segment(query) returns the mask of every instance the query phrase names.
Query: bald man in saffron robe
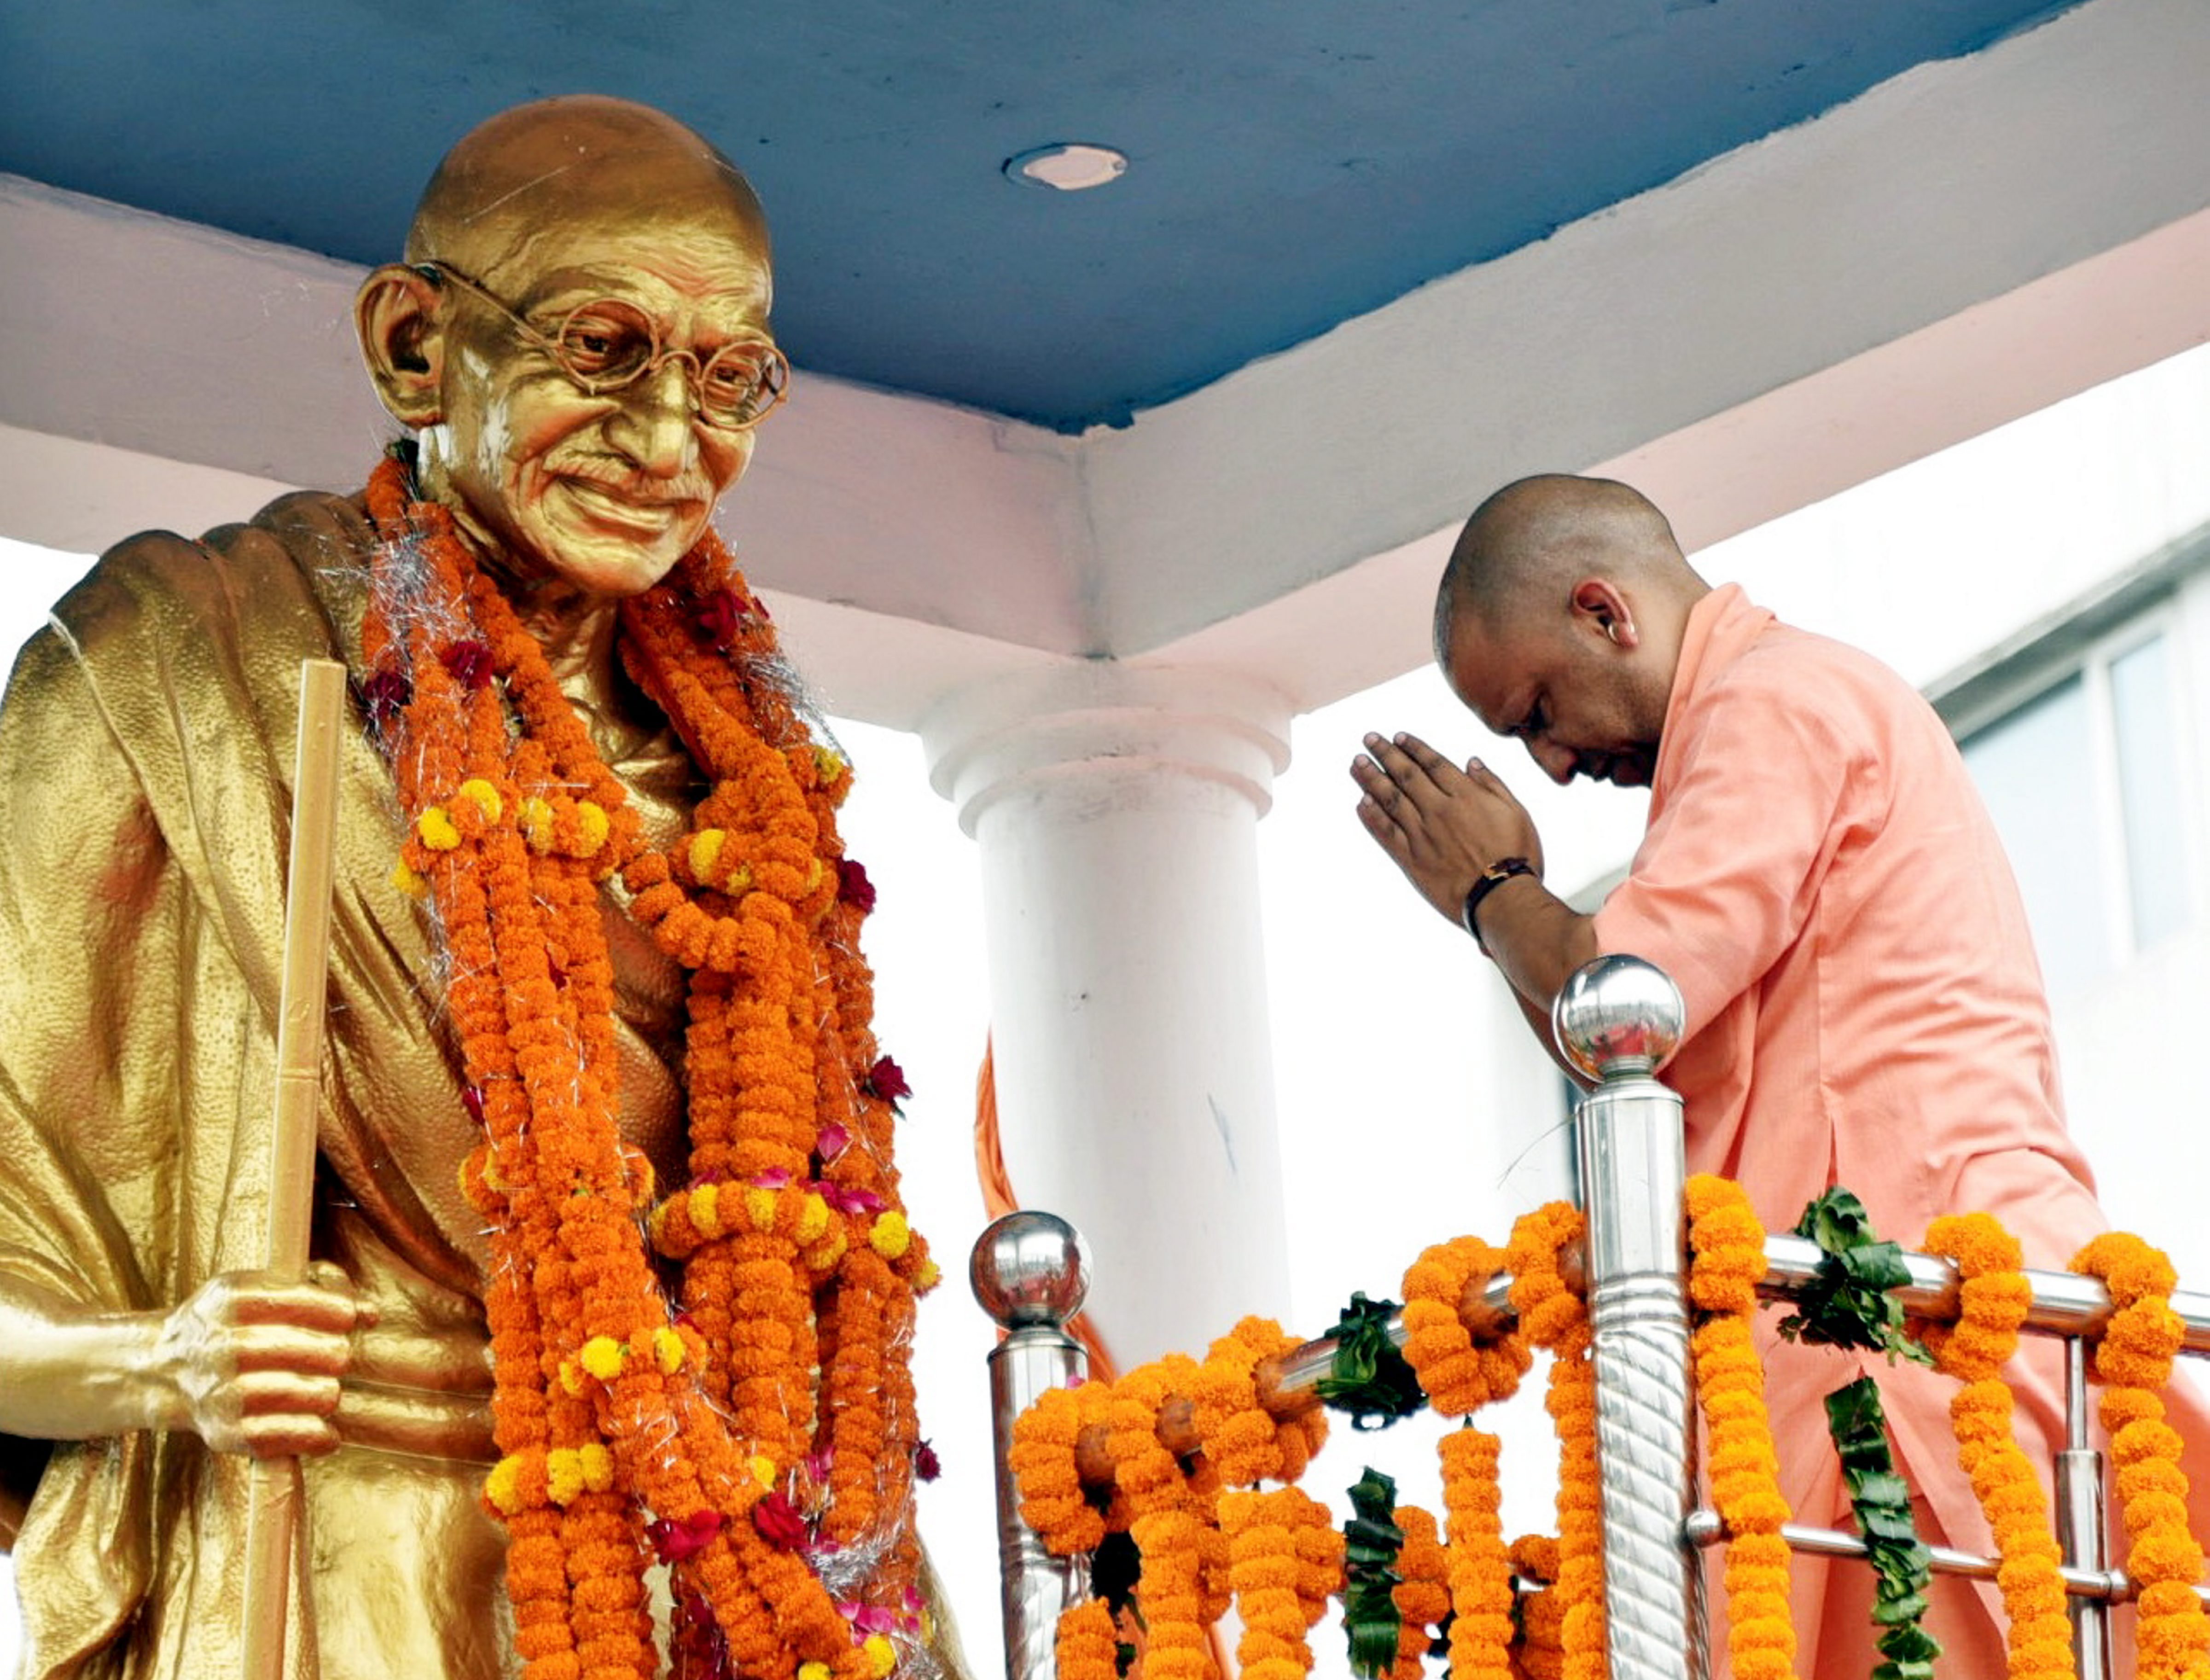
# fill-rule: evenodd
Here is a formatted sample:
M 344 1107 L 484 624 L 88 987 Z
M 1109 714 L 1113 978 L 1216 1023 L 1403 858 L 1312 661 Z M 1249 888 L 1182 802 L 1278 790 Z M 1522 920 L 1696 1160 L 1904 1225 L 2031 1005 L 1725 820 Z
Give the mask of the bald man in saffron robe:
M 1592 916 L 1577 912 L 1543 885 L 1541 837 L 1501 781 L 1476 758 L 1461 770 L 1416 737 L 1370 735 L 1354 769 L 1362 823 L 1424 897 L 1454 922 L 1466 918 L 1547 1048 L 1550 1006 L 1571 972 L 1602 953 L 1632 953 L 1658 964 L 1680 985 L 1688 1012 L 1684 1042 L 1662 1077 L 1683 1097 L 1688 1169 L 1739 1180 L 1768 1230 L 1791 1229 L 1808 1200 L 1839 1183 L 1863 1199 L 1881 1236 L 1914 1248 L 1937 1215 L 1986 1210 L 2021 1241 L 2028 1266 L 2057 1270 L 2107 1224 L 2062 1115 L 2050 1017 L 2020 898 L 1995 831 L 1941 722 L 1911 687 L 1867 655 L 1783 625 L 1731 585 L 1713 590 L 1692 571 L 1659 511 L 1626 485 L 1547 475 L 1506 486 L 1476 510 L 1460 536 L 1437 595 L 1435 655 L 1455 694 L 1493 733 L 1519 740 L 1547 776 L 1651 789 L 1648 830 L 1625 880 Z M 1864 1374 L 1875 1377 L 1927 1541 L 1993 1550 L 1947 1423 L 1952 1379 L 1870 1356 L 1780 1343 L 1769 1311 L 1758 1326 L 1784 1490 L 1799 1521 L 1851 1529 L 1848 1501 L 1827 1432 L 1822 1397 Z M 1805 1671 L 1822 1680 L 1860 1680 L 1876 1663 L 1868 1569 L 1799 1556 L 1791 1598 Z M 1990 1677 L 2004 1671 L 2001 1602 L 1993 1585 L 1939 1578 L 1928 1623 L 1944 1647 L 1941 1672 Z M 2061 1357 L 2056 1343 L 2032 1338 L 2011 1369 L 2020 1441 L 2045 1476 L 2064 1438 Z M 2168 1395 L 2174 1423 L 2187 1438 L 2196 1533 L 2210 1535 L 2210 1412 L 2183 1377 Z

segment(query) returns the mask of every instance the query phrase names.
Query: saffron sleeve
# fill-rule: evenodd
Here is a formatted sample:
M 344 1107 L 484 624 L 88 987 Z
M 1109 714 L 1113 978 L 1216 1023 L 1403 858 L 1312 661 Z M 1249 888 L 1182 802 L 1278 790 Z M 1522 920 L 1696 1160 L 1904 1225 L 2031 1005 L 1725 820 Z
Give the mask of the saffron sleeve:
M 1850 828 L 1845 808 L 1863 743 L 1853 740 L 1842 715 L 1789 687 L 1777 662 L 1750 660 L 1730 672 L 1670 727 L 1684 731 L 1662 799 L 1627 877 L 1595 915 L 1595 931 L 1603 952 L 1638 954 L 1666 970 L 1682 988 L 1691 1036 L 1712 1021 L 1736 998 L 1754 987 L 1805 931 L 1826 875 Z

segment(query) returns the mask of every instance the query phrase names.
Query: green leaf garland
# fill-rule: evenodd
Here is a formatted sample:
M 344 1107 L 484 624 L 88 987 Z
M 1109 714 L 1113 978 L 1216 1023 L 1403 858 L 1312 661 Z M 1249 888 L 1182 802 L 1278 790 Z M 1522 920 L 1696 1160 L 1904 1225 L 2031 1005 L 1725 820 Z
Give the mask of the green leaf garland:
M 1927 1608 L 1926 1592 L 1930 1582 L 1930 1554 L 1918 1538 L 1911 1513 L 1910 1486 L 1893 1467 L 1877 1384 L 1867 1375 L 1831 1393 L 1826 1399 L 1830 1430 L 1851 1497 L 1853 1513 L 1876 1578 L 1873 1620 L 1885 1629 L 1876 1644 L 1885 1660 L 1873 1671 L 1871 1680 L 1931 1680 L 1940 1644 L 1919 1625 Z
M 1319 1380 L 1314 1388 L 1325 1405 L 1349 1416 L 1356 1430 L 1368 1431 L 1381 1429 L 1423 1409 L 1427 1399 L 1409 1363 L 1388 1333 L 1388 1321 L 1399 1309 L 1399 1303 L 1390 1300 L 1369 1301 L 1362 1292 L 1356 1292 L 1329 1334 L 1336 1339 L 1337 1349 L 1328 1374 Z
M 1884 1352 L 1892 1364 L 1898 1357 L 1930 1367 L 1935 1362 L 1923 1347 L 1905 1333 L 1903 1309 L 1889 1291 L 1910 1281 L 1899 1245 L 1876 1239 L 1868 1213 L 1857 1196 L 1838 1186 L 1808 1204 L 1794 1233 L 1814 1242 L 1823 1254 L 1814 1278 L 1799 1292 L 1795 1310 L 1778 1326 L 1782 1335 L 1805 1343 Z
M 1394 1520 L 1396 1486 L 1393 1478 L 1367 1466 L 1359 1482 L 1348 1490 L 1355 1514 L 1344 1526 L 1346 1546 L 1342 1618 L 1352 1672 L 1370 1680 L 1386 1680 L 1398 1656 L 1401 1618 L 1392 1592 L 1402 1579 L 1395 1567 L 1404 1538 Z

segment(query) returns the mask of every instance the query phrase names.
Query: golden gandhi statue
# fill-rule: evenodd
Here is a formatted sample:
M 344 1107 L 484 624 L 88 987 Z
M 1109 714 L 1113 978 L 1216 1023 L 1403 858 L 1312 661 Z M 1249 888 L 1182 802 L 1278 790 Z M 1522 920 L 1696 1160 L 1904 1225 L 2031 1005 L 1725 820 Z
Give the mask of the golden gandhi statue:
M 902 1084 L 868 1034 L 856 929 L 873 893 L 835 840 L 833 811 L 849 772 L 807 729 L 760 607 L 726 565 L 708 524 L 788 376 L 769 330 L 770 252 L 759 204 L 733 165 L 672 118 L 619 100 L 577 97 L 510 111 L 462 140 L 425 192 L 401 263 L 369 275 L 356 309 L 362 349 L 386 408 L 413 432 L 360 496 L 294 495 L 198 541 L 154 533 L 112 550 L 22 653 L 0 714 L 0 1525 L 15 1555 L 29 1677 L 237 1675 L 242 1526 L 250 1455 L 304 1454 L 307 1533 L 291 1587 L 290 1677 L 675 1675 L 855 1680 L 952 1668 L 911 1525 L 910 1305 L 934 1271 L 899 1208 L 887 1129 Z M 344 660 L 362 716 L 345 740 L 311 1277 L 291 1284 L 244 1268 L 260 1185 L 230 1149 L 237 1119 L 270 1108 L 291 740 L 303 656 Z

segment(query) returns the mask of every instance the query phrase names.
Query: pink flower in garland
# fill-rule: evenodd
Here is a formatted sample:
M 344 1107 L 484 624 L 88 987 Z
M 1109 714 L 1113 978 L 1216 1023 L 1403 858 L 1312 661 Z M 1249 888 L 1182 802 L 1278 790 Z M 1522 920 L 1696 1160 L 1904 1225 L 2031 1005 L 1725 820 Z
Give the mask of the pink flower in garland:
M 891 1056 L 885 1055 L 878 1060 L 871 1069 L 866 1082 L 868 1089 L 878 1097 L 895 1106 L 911 1093 L 911 1088 L 898 1063 Z
M 822 1181 L 812 1187 L 835 1210 L 846 1214 L 871 1215 L 883 1211 L 890 1204 L 878 1194 L 863 1188 L 842 1187 Z
M 916 1444 L 913 1457 L 914 1471 L 916 1477 L 924 1483 L 933 1482 L 941 1473 L 940 1458 L 928 1440 L 922 1440 Z
M 471 639 L 456 642 L 441 650 L 438 658 L 456 680 L 470 692 L 480 690 L 492 681 L 494 674 L 491 649 L 483 642 Z
M 806 1543 L 810 1532 L 805 1518 L 786 1494 L 778 1490 L 764 1495 L 752 1508 L 752 1518 L 756 1529 L 770 1544 L 787 1551 L 800 1550 Z
M 385 668 L 371 674 L 360 686 L 361 703 L 372 728 L 380 732 L 412 702 L 411 684 L 403 673 Z
M 847 857 L 837 860 L 840 898 L 863 914 L 872 911 L 877 901 L 877 891 L 869 879 L 866 868 L 858 861 Z
M 746 603 L 734 590 L 722 587 L 703 595 L 696 611 L 696 621 L 699 629 L 718 650 L 728 652 L 740 629 Z
M 663 1562 L 681 1562 L 703 1550 L 718 1534 L 724 1520 L 721 1513 L 703 1509 L 684 1520 L 661 1518 L 647 1524 L 647 1535 Z

